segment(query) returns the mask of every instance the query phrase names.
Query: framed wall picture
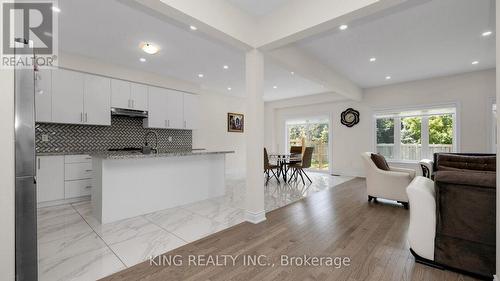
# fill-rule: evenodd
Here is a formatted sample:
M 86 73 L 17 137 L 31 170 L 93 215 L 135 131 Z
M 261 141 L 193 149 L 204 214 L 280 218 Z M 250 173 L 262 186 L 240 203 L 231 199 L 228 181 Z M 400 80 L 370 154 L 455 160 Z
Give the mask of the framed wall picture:
M 228 113 L 227 116 L 227 124 L 228 132 L 236 132 L 243 133 L 244 131 L 244 115 L 239 113 Z

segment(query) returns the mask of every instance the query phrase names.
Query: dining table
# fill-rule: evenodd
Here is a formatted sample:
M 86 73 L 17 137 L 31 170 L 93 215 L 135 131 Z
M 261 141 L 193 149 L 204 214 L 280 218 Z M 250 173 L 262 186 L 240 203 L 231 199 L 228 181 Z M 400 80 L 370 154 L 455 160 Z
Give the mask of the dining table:
M 288 182 L 287 175 L 289 170 L 290 164 L 300 163 L 302 160 L 302 154 L 298 153 L 269 153 L 269 158 L 276 162 L 276 163 L 279 167 L 278 172 L 278 177 L 282 177 L 284 181 L 284 182 Z

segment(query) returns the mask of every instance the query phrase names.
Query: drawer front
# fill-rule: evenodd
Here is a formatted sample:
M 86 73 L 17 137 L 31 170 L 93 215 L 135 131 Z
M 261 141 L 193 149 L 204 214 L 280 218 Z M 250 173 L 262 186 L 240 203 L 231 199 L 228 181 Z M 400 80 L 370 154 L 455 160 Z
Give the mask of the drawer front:
M 66 164 L 71 163 L 87 163 L 92 162 L 92 160 L 91 156 L 87 155 L 66 155 L 65 158 L 65 162 Z
M 91 179 L 92 177 L 92 163 L 71 163 L 69 164 L 65 164 L 65 180 L 72 180 Z
M 90 195 L 91 193 L 92 180 L 89 179 L 85 180 L 65 181 L 65 199 L 73 198 L 77 197 L 86 196 Z

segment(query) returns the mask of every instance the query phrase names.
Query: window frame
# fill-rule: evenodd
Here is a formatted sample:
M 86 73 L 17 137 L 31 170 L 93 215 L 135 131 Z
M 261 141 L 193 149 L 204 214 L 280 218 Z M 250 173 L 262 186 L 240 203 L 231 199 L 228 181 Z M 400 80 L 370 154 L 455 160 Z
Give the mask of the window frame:
M 331 174 L 333 173 L 333 159 L 332 155 L 333 149 L 332 150 L 333 142 L 333 121 L 332 114 L 328 112 L 319 112 L 315 114 L 287 114 L 282 117 L 282 121 L 284 132 L 284 140 L 285 142 L 283 146 L 284 150 L 281 152 L 286 153 L 290 150 L 289 141 L 290 143 L 288 132 L 288 127 L 287 123 L 289 120 L 302 119 L 324 119 L 328 121 L 329 132 L 328 155 L 329 166 L 328 170 L 321 170 L 310 168 L 306 170 L 320 173 Z
M 453 103 L 447 103 L 439 104 L 423 105 L 412 107 L 397 107 L 374 110 L 372 117 L 372 151 L 377 152 L 377 119 L 384 115 L 392 115 L 399 114 L 406 111 L 414 111 L 437 110 L 447 108 L 454 108 L 456 113 L 452 114 L 453 117 L 453 152 L 460 152 L 460 103 L 457 102 Z M 394 152 L 393 150 L 394 159 L 387 158 L 387 162 L 392 163 L 405 163 L 412 164 L 417 163 L 421 160 L 404 160 L 400 158 L 401 138 L 401 116 L 393 117 L 394 121 Z M 432 115 L 416 115 L 422 118 L 421 131 L 422 151 L 422 155 L 427 155 L 429 151 L 429 117 Z

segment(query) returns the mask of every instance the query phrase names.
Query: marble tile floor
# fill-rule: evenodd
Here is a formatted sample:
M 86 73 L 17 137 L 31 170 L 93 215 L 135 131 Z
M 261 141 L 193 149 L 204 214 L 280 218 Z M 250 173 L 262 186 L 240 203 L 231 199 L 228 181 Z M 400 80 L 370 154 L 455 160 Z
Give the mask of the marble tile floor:
M 38 211 L 39 280 L 66 280 L 96 280 L 146 260 L 151 256 L 158 255 L 240 223 L 244 221 L 244 206 L 245 178 L 240 176 L 228 176 L 226 180 L 226 196 L 207 200 L 103 225 L 98 222 L 91 214 L 91 206 L 89 201 L 42 208 Z M 265 210 L 269 211 L 279 208 L 301 199 L 309 194 L 333 187 L 351 179 L 351 177 L 333 176 L 317 173 L 309 173 L 313 183 L 304 185 L 300 182 L 291 184 L 271 180 L 265 189 Z

